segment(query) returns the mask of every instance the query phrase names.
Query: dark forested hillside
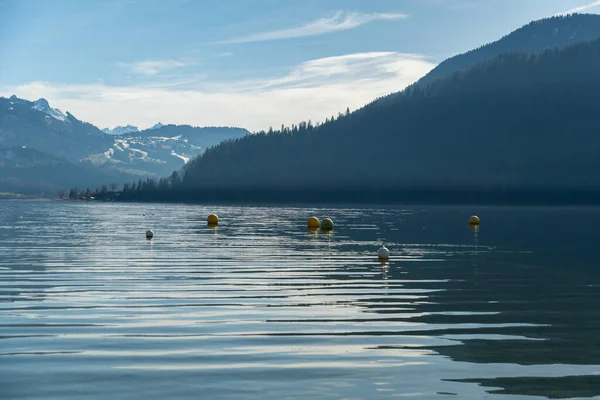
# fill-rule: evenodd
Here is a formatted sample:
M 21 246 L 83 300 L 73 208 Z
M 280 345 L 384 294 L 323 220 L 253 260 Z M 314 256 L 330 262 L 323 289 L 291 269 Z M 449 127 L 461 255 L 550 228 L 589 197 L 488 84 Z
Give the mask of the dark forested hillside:
M 351 114 L 344 115 L 317 127 L 304 123 L 277 131 L 254 135 L 222 143 L 186 165 L 182 179 L 162 185 L 168 197 L 217 199 L 222 198 L 243 199 L 243 193 L 261 193 L 266 200 L 286 191 L 310 194 L 359 191 L 365 194 L 382 192 L 444 190 L 460 193 L 466 191 L 500 192 L 510 190 L 600 190 L 600 115 L 596 110 L 600 101 L 600 39 L 559 50 L 550 50 L 538 55 L 510 54 L 480 64 L 468 71 L 425 85 L 412 87 L 403 92 L 380 99 Z
M 11 192 L 42 196 L 55 196 L 58 190 L 78 186 L 84 189 L 88 187 L 93 188 L 102 184 L 118 183 L 133 179 L 133 176 L 110 169 L 93 167 L 82 163 L 73 163 L 63 158 L 50 155 L 25 147 L 17 147 L 9 148 L 0 146 L 0 192 Z
M 571 45 L 600 38 L 600 15 L 590 14 L 574 14 L 565 16 L 559 16 L 535 21 L 509 34 L 497 41 L 445 60 L 419 81 L 421 84 L 430 82 L 437 79 L 451 75 L 455 72 L 466 70 L 481 62 L 491 59 L 502 54 L 519 53 L 533 54 L 542 52 L 549 49 L 565 47 Z

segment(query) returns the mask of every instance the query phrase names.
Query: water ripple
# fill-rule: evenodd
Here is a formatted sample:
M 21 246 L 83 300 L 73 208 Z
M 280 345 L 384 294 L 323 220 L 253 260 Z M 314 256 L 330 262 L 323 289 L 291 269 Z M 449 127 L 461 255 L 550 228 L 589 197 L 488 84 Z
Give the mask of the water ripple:
M 472 400 L 501 394 L 510 398 L 599 396 L 598 376 L 600 369 L 598 274 L 584 269 L 562 269 L 558 263 L 584 253 L 577 247 L 567 248 L 564 259 L 552 253 L 554 237 L 540 226 L 538 242 L 500 230 L 519 210 L 487 209 L 490 224 L 496 217 L 497 236 L 470 231 L 463 220 L 471 211 L 452 208 L 390 208 L 386 209 L 230 207 L 6 201 L 0 207 L 0 398 L 95 398 L 130 399 L 197 398 L 200 392 L 208 398 L 269 398 L 370 399 L 409 396 L 428 399 L 453 395 Z M 337 227 L 332 233 L 306 231 L 304 224 L 308 215 L 331 216 Z M 373 255 L 382 241 L 393 250 L 392 260 L 380 264 Z M 206 228 L 203 218 L 213 211 L 221 216 L 219 228 Z M 545 209 L 538 218 L 562 218 Z M 150 242 L 143 235 L 148 227 L 156 232 Z M 572 382 L 587 383 L 586 390 L 573 389 Z M 600 219 L 600 213 L 588 211 L 588 218 Z

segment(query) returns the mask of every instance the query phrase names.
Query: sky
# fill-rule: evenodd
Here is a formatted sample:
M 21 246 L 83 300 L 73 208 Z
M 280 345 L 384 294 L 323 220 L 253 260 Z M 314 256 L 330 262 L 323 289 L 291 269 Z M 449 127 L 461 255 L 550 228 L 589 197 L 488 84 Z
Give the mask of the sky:
M 321 121 L 347 108 L 356 109 L 380 96 L 401 90 L 418 79 L 445 59 L 495 40 L 533 20 L 571 12 L 600 13 L 600 1 L 582 0 L 167 0 L 0 0 L 0 96 L 16 95 L 29 100 L 45 98 L 55 107 L 102 128 L 130 124 L 146 129 L 158 122 L 199 126 L 239 126 L 254 131 L 308 120 Z

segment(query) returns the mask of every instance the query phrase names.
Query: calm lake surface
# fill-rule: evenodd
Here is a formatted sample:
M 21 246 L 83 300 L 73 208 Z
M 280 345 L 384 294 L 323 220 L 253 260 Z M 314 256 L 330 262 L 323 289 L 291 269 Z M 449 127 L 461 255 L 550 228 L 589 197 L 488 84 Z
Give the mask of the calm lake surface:
M 600 395 L 600 208 L 510 208 L 430 207 L 358 208 L 213 207 L 191 205 L 71 203 L 43 201 L 1 201 L 0 206 L 0 399 L 157 399 L 180 398 L 233 399 L 324 399 L 449 398 L 472 399 L 590 398 Z M 331 217 L 337 224 L 332 234 L 306 231 L 305 220 L 312 215 Z M 392 250 L 392 260 L 383 266 L 374 255 L 383 241 Z M 217 229 L 206 227 L 205 217 L 213 211 L 222 218 Z M 477 233 L 468 226 L 468 217 L 475 212 L 483 219 Z M 155 239 L 146 241 L 145 229 L 154 229 Z

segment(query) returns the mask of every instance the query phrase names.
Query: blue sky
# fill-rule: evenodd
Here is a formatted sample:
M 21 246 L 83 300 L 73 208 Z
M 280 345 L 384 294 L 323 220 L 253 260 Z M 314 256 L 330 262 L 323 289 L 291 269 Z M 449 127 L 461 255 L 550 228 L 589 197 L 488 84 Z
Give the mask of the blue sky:
M 311 119 L 317 122 L 348 107 L 355 109 L 381 95 L 400 90 L 426 73 L 443 59 L 497 39 L 532 20 L 572 11 L 600 12 L 600 1 L 584 0 L 203 0 L 0 0 L 0 95 L 16 95 L 32 100 L 43 96 L 54 106 L 101 127 L 132 124 L 145 128 L 157 122 L 184 124 L 241 126 L 253 130 Z

